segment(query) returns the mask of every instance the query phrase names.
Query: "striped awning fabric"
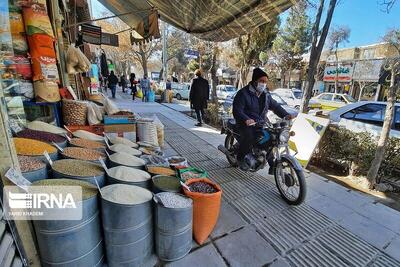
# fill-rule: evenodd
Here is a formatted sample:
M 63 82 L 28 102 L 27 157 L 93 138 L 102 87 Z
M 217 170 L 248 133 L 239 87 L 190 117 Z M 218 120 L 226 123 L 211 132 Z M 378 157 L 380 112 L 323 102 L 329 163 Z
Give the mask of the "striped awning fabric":
M 123 1 L 113 0 L 100 0 L 106 7 L 116 14 L 120 14 L 132 11 L 133 13 L 120 17 L 123 21 L 133 28 L 147 15 L 144 10 L 156 9 L 160 15 L 161 19 L 172 25 L 189 33 L 191 33 L 202 39 L 212 41 L 226 41 L 251 32 L 256 28 L 271 21 L 298 1 L 299 0 L 146 0 L 127 0 Z

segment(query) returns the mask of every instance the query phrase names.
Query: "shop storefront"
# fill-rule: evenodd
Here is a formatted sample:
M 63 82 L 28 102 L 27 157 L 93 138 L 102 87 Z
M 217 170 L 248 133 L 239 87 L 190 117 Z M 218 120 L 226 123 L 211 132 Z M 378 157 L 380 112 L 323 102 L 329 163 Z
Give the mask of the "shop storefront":
M 378 100 L 379 92 L 381 86 L 378 82 L 380 77 L 382 65 L 383 65 L 384 61 L 383 59 L 377 59 L 375 60 L 364 60 L 356 61 L 353 76 L 353 86 L 350 94 L 354 99 L 361 100 L 366 100 L 371 101 Z

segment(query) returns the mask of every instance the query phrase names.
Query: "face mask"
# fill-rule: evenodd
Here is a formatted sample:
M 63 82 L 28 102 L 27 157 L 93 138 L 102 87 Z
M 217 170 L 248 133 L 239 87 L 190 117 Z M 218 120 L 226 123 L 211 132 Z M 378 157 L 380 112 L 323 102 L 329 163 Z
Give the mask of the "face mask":
M 265 91 L 266 89 L 266 83 L 258 83 L 256 89 L 259 93 L 261 93 Z

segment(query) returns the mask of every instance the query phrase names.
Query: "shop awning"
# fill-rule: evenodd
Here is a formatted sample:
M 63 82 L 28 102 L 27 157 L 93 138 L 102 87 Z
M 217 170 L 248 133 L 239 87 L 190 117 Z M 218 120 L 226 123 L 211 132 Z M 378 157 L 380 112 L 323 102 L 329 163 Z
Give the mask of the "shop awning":
M 374 82 L 378 82 L 380 76 L 382 64 L 384 63 L 384 59 L 375 59 L 371 60 L 364 60 L 356 61 L 355 64 L 353 73 L 353 77 L 352 77 L 354 81 Z
M 158 12 L 162 20 L 180 29 L 193 34 L 202 39 L 213 41 L 226 41 L 244 34 L 249 33 L 258 27 L 271 21 L 298 1 L 299 0 L 225 0 L 223 1 L 211 0 L 128 0 L 124 1 L 112 0 L 98 0 L 114 14 L 124 14 L 132 11 L 132 13 L 120 17 L 125 23 L 134 29 L 136 29 L 140 22 L 147 18 L 153 7 Z

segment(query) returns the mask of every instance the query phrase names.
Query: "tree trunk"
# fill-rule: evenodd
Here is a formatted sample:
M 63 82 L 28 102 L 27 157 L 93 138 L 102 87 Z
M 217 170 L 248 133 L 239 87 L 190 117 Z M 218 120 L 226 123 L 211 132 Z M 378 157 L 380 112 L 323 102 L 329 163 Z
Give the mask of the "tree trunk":
M 358 101 L 361 101 L 362 96 L 363 92 L 363 91 L 366 86 L 365 84 L 361 85 L 363 84 L 359 83 L 360 90 L 359 94 Z
M 239 88 L 242 88 L 247 85 L 247 77 L 250 70 L 250 66 L 249 66 L 244 63 L 243 62 L 240 68 L 240 75 Z
M 336 4 L 337 0 L 330 0 L 330 2 L 325 22 L 322 31 L 320 38 L 318 40 L 319 26 L 323 10 L 324 0 L 320 0 L 320 2 L 315 22 L 313 26 L 312 32 L 313 34 L 309 65 L 307 77 L 308 85 L 305 90 L 303 96 L 302 103 L 300 109 L 301 112 L 306 113 L 308 112 L 308 107 L 310 98 L 312 97 L 312 93 L 315 81 L 315 75 L 321 54 L 329 29 L 332 19 L 333 14 Z M 319 42 L 317 46 L 317 41 Z
M 388 98 L 384 121 L 381 134 L 378 143 L 374 158 L 372 162 L 369 170 L 367 176 L 370 188 L 374 188 L 377 183 L 379 183 L 378 179 L 378 175 L 381 164 L 384 159 L 385 151 L 386 151 L 389 137 L 391 126 L 393 122 L 394 114 L 394 110 L 396 99 L 396 90 L 399 85 L 395 85 L 395 79 L 396 75 L 395 70 L 395 66 L 394 62 L 391 66 L 391 79 L 390 86 L 388 94 Z
M 216 91 L 217 86 L 218 82 L 217 71 L 217 62 L 218 52 L 218 48 L 216 45 L 213 50 L 212 59 L 212 64 L 210 70 L 211 74 L 212 90 L 212 95 L 211 93 L 213 103 L 216 104 L 218 104 L 217 92 Z
M 336 66 L 335 83 L 335 94 L 339 93 L 338 92 L 338 84 L 339 70 L 338 53 L 337 54 L 338 50 L 338 43 L 336 43 L 335 56 Z
M 290 88 L 291 76 L 292 67 L 290 67 L 289 70 L 288 80 L 287 84 L 287 88 Z
M 281 88 L 284 88 L 285 82 L 285 70 L 281 69 L 280 73 L 281 81 L 280 79 L 280 84 Z

